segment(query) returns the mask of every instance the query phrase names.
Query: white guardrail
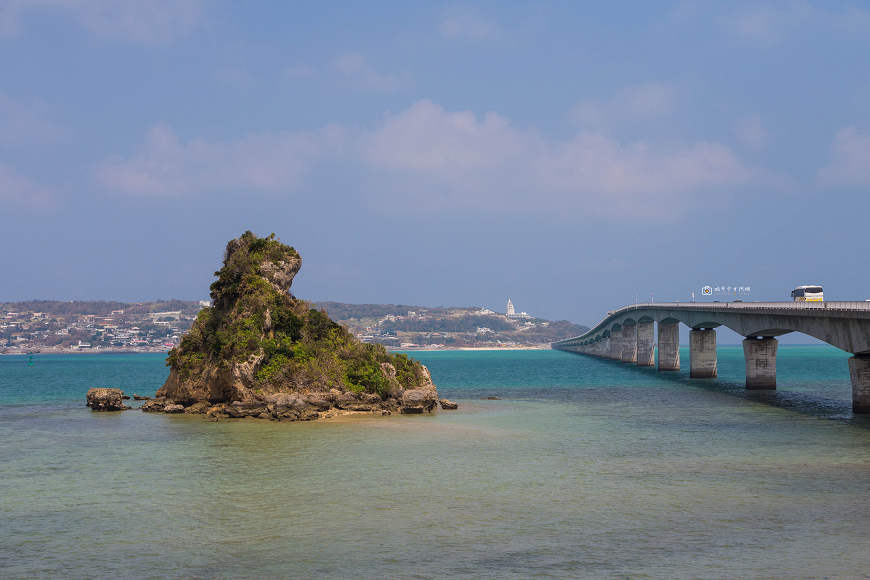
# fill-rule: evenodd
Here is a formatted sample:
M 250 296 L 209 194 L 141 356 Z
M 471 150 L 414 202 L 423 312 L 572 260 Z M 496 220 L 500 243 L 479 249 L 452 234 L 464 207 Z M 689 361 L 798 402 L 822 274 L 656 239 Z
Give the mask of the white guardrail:
M 754 308 L 804 310 L 815 309 L 842 310 L 870 310 L 870 301 L 791 301 L 787 302 L 704 302 L 642 303 L 625 306 L 617 310 L 608 312 L 608 316 L 636 309 L 649 307 L 660 308 L 722 309 L 750 309 Z
M 641 303 L 625 306 L 613 311 L 609 311 L 606 317 L 588 332 L 580 336 L 555 342 L 555 344 L 577 340 L 594 333 L 604 322 L 613 316 L 644 308 L 671 309 L 725 310 L 738 309 L 748 310 L 753 309 L 811 310 L 846 311 L 870 311 L 870 301 L 790 301 L 788 302 L 693 302 Z

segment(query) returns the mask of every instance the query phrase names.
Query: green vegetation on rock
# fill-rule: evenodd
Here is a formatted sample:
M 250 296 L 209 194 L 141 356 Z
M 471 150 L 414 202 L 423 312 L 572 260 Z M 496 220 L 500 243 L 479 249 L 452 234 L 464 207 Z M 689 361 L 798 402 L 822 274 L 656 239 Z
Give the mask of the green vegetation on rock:
M 431 383 L 425 367 L 404 355 L 388 353 L 383 346 L 362 343 L 343 327 L 306 301 L 295 298 L 289 291 L 293 278 L 301 267 L 301 259 L 295 249 L 282 243 L 272 235 L 261 239 L 249 231 L 227 245 L 222 268 L 216 273 L 217 279 L 211 286 L 212 307 L 201 310 L 188 335 L 184 336 L 179 346 L 170 352 L 166 363 L 173 371 L 162 395 L 180 400 L 232 401 L 284 392 L 323 392 L 335 389 L 344 392 L 369 393 L 388 397 L 392 382 L 382 366 L 386 362 L 394 367 L 401 389 L 414 389 Z

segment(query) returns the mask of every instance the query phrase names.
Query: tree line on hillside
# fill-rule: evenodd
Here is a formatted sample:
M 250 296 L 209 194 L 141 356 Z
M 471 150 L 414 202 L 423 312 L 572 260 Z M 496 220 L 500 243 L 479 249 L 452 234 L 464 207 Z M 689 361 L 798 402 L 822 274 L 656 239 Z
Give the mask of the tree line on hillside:
M 195 314 L 200 308 L 198 301 L 187 301 L 172 299 L 152 302 L 138 303 L 126 303 L 111 301 L 63 301 L 35 300 L 5 303 L 0 304 L 1 310 L 17 312 L 39 312 L 56 316 L 83 316 L 87 315 L 106 316 L 110 315 L 112 311 L 123 310 L 125 314 L 146 314 L 154 312 L 181 311 L 186 314 Z
M 428 316 L 446 313 L 451 310 L 457 310 L 457 308 L 443 308 L 439 307 L 433 308 L 422 306 L 385 304 L 351 304 L 326 301 L 319 301 L 314 306 L 325 309 L 331 319 L 338 320 L 362 319 L 369 318 L 379 319 L 388 315 L 399 316 L 406 316 L 409 311 L 419 313 L 424 310 Z M 476 308 L 461 308 L 458 310 L 466 310 L 470 311 L 479 310 Z
M 446 317 L 442 318 L 432 317 L 427 314 L 427 318 L 423 319 L 413 318 L 407 318 L 402 320 L 390 321 L 381 326 L 397 331 L 410 332 L 473 332 L 480 327 L 485 327 L 494 331 L 509 332 L 516 330 L 517 326 L 504 317 L 486 317 L 471 315 Z

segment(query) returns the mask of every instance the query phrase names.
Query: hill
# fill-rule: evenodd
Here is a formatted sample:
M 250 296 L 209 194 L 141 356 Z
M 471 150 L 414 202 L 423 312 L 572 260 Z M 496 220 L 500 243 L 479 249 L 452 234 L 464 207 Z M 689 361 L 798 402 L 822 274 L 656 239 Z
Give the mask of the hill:
M 411 348 L 420 346 L 473 347 L 526 346 L 541 345 L 583 334 L 590 328 L 565 321 L 553 321 L 532 317 L 523 319 L 509 318 L 505 315 L 475 307 L 431 307 L 404 305 L 352 304 L 324 301 L 315 304 L 364 341 L 383 344 L 387 346 Z

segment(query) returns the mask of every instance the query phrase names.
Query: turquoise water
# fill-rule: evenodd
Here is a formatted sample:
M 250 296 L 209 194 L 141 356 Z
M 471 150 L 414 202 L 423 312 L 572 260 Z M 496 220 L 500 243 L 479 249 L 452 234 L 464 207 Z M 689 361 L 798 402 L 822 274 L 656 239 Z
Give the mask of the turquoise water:
M 741 347 L 719 347 L 719 380 L 689 381 L 686 372 L 664 373 L 557 351 L 414 352 L 430 369 L 442 395 L 461 403 L 460 410 L 420 416 L 378 416 L 298 423 L 246 420 L 209 423 L 196 416 L 90 412 L 83 404 L 89 386 L 121 387 L 125 392 L 152 395 L 168 374 L 159 355 L 37 356 L 32 368 L 25 357 L 0 356 L 0 569 L 4 578 L 609 578 L 870 578 L 870 420 L 852 416 L 847 355 L 829 347 L 779 347 L 777 392 L 745 392 Z

